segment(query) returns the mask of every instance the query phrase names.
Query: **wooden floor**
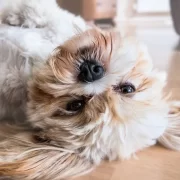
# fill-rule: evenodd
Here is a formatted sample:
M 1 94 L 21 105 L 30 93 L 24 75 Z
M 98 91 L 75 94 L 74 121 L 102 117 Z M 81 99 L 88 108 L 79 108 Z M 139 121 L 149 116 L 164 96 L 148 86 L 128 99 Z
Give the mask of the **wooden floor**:
M 168 150 L 158 146 L 150 148 L 136 154 L 138 158 L 119 162 L 105 163 L 103 164 L 93 172 L 88 175 L 75 180 L 180 180 L 180 152 L 176 152 Z M 146 43 L 149 49 L 151 55 L 153 59 L 155 66 L 160 69 L 167 71 L 168 75 L 168 83 L 165 91 L 170 90 L 173 92 L 173 99 L 180 99 L 180 48 L 179 37 L 175 34 L 174 30 L 171 26 L 157 27 L 136 27 L 133 29 L 134 33 L 138 38 Z

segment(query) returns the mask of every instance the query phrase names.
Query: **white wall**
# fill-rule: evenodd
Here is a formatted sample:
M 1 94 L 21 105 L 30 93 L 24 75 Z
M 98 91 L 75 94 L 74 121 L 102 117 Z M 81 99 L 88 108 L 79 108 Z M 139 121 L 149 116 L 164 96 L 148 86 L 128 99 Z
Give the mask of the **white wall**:
M 169 12 L 170 8 L 169 7 L 169 0 L 137 0 L 137 5 L 136 7 L 138 12 L 141 13 L 147 13 L 151 12 L 149 13 L 158 12 L 158 13 L 165 12 Z

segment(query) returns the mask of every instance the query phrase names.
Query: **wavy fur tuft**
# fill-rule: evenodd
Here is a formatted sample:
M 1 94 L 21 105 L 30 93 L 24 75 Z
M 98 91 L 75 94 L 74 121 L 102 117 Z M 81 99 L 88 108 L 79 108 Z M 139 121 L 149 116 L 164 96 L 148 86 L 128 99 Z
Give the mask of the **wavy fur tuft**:
M 6 128 L 6 131 L 11 132 L 13 135 L 7 138 L 4 131 L 1 137 L 5 139 L 0 142 L 0 178 L 6 178 L 10 177 L 14 179 L 19 179 L 34 180 L 38 179 L 49 180 L 51 179 L 56 180 L 75 176 L 90 171 L 94 166 L 93 162 L 91 162 L 82 157 L 81 158 L 77 152 L 65 149 L 51 146 L 35 142 L 36 139 L 32 137 L 32 132 L 19 132 L 18 134 L 14 134 L 15 130 L 17 133 L 17 129 L 11 128 Z
M 168 116 L 168 124 L 166 129 L 164 133 L 159 139 L 159 143 L 168 148 L 173 150 L 177 150 L 180 151 L 180 101 L 172 101 L 174 102 L 170 102 L 170 110 Z

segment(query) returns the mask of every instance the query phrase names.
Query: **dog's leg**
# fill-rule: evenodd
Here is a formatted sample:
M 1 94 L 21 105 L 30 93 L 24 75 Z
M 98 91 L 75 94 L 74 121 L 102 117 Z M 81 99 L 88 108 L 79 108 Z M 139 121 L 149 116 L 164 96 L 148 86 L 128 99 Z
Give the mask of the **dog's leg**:
M 76 26 L 80 28 L 81 30 L 86 29 L 86 25 L 85 21 L 81 18 L 74 15 L 60 8 L 59 7 L 55 0 L 13 0 L 16 2 L 12 3 L 8 1 L 10 0 L 5 0 L 7 1 L 6 5 L 2 10 L 1 17 L 2 15 L 1 20 L 3 23 L 15 26 L 20 26 L 30 28 L 39 28 L 48 27 L 49 29 L 53 29 L 53 26 L 55 30 L 59 28 L 61 30 L 58 30 L 61 34 L 66 32 L 66 31 L 70 32 L 71 35 L 72 31 L 72 28 L 76 27 Z
M 180 101 L 176 101 L 174 102 L 170 102 L 170 110 L 168 116 L 168 124 L 167 128 L 164 133 L 159 139 L 158 141 L 164 146 L 171 149 L 180 151 Z
M 25 132 L 19 133 L 17 134 L 13 134 L 13 130 L 11 138 L 9 136 L 9 132 L 7 138 L 5 137 L 3 141 L 1 136 L 0 145 L 0 178 L 11 178 L 15 180 L 52 180 L 58 180 L 71 177 L 77 176 L 85 173 L 93 169 L 93 163 L 89 160 L 82 157 L 76 152 L 62 148 L 59 148 L 54 146 L 44 145 L 40 142 L 35 144 L 36 140 L 33 138 L 31 133 Z M 17 130 L 14 131 L 17 132 Z

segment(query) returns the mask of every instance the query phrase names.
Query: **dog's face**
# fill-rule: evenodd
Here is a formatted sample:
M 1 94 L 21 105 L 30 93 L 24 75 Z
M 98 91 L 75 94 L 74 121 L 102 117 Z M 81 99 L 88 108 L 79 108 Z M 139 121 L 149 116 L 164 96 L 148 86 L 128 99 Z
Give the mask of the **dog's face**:
M 43 130 L 41 136 L 38 140 L 47 141 L 52 141 L 56 144 L 60 144 L 61 147 L 75 148 L 79 148 L 95 141 L 94 137 L 97 135 L 100 138 L 103 132 L 103 126 L 116 127 L 129 122 L 146 118 L 152 112 L 157 114 L 163 105 L 162 98 L 162 90 L 165 83 L 165 79 L 163 75 L 157 72 L 152 70 L 152 63 L 150 59 L 146 54 L 146 50 L 141 48 L 137 43 L 131 42 L 125 44 L 123 40 L 114 32 L 103 32 L 97 29 L 93 29 L 76 36 L 66 42 L 61 46 L 57 48 L 44 66 L 34 74 L 29 86 L 29 93 L 28 114 L 33 125 Z M 113 131 L 109 130 L 105 136 L 109 136 Z

